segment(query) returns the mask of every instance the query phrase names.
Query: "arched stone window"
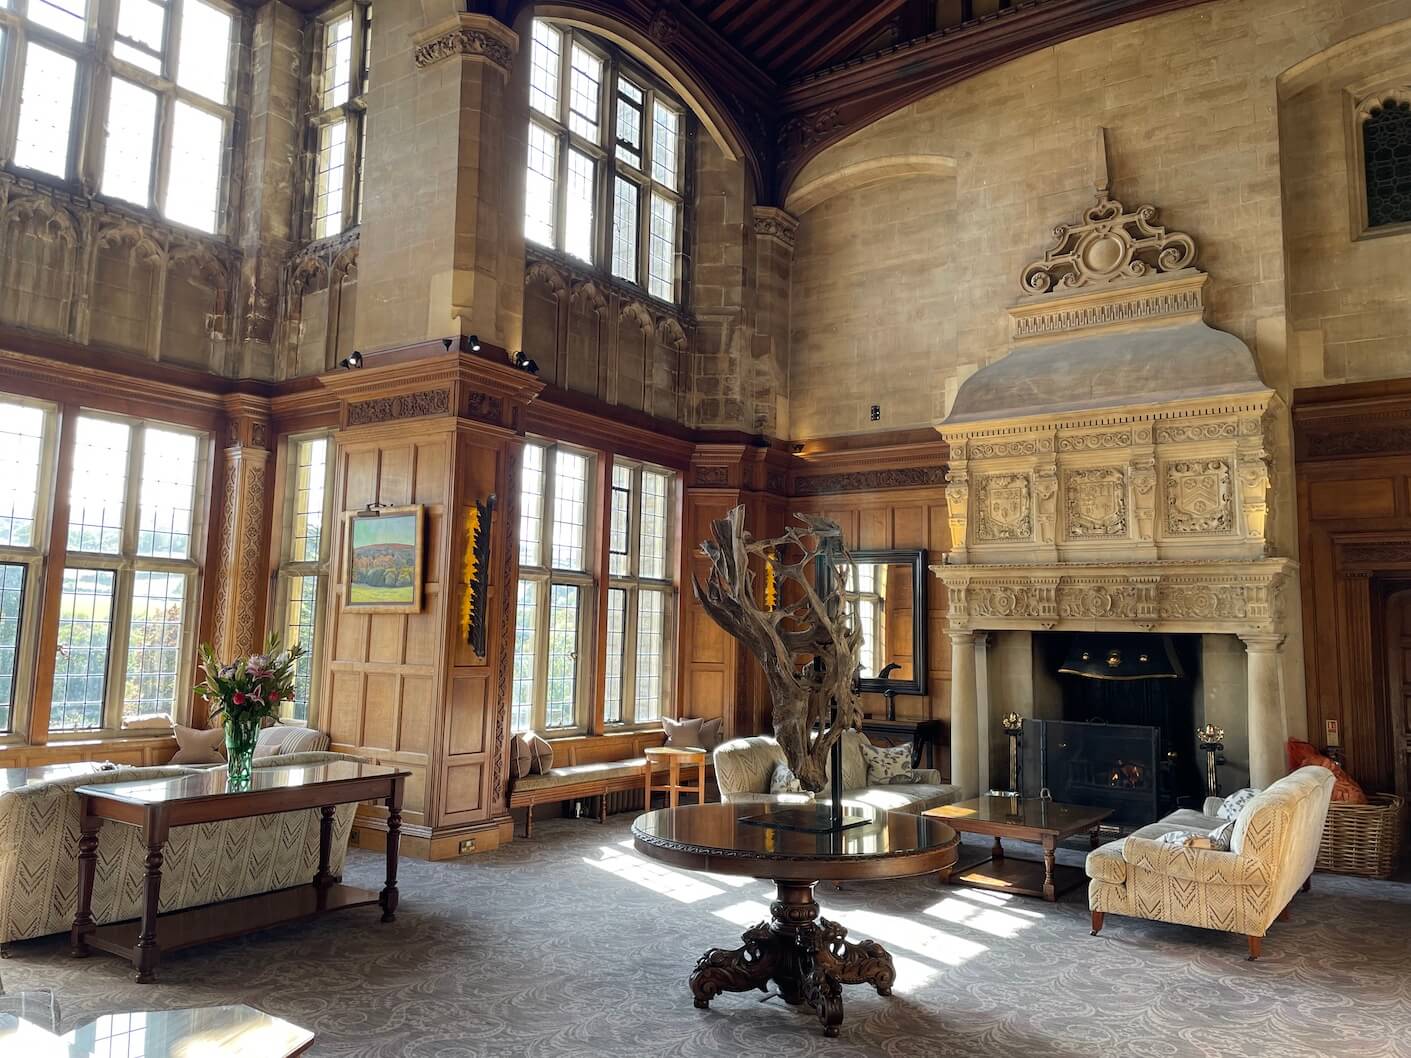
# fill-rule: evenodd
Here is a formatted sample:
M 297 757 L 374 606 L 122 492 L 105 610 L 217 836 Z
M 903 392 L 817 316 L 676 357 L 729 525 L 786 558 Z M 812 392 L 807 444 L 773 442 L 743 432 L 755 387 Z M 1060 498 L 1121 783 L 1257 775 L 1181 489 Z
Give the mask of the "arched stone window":
M 1362 139 L 1367 226 L 1368 230 L 1411 223 L 1411 99 L 1389 97 L 1363 107 Z

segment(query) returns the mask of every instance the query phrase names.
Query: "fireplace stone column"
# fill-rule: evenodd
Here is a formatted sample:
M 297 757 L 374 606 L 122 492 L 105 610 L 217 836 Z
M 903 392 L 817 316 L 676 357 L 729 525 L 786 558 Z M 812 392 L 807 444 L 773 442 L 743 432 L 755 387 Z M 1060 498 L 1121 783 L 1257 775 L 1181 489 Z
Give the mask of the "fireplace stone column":
M 1264 788 L 1284 775 L 1285 713 L 1282 697 L 1281 673 L 1282 649 L 1285 637 L 1278 634 L 1250 634 L 1241 636 L 1247 651 L 1247 678 L 1250 784 L 1256 788 Z
M 962 800 L 972 798 L 979 795 L 978 701 L 976 671 L 975 633 L 968 630 L 952 630 L 948 633 L 952 644 L 950 733 L 951 783 L 960 787 Z

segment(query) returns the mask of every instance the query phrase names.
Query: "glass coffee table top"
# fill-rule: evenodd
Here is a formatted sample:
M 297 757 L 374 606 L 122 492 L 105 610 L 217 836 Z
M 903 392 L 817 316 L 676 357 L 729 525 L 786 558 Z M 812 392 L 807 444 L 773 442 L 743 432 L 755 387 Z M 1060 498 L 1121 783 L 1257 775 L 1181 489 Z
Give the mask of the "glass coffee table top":
M 0 1054 L 40 1058 L 94 1058 L 111 1055 L 141 1055 L 145 1058 L 286 1058 L 303 1054 L 314 1041 L 314 1033 L 245 1005 L 233 1005 L 180 1010 L 131 1012 L 99 1016 L 60 1037 L 26 1021 L 8 1016 L 0 1017 Z
M 1025 798 L 997 795 L 989 795 L 928 810 L 925 816 L 945 820 L 960 829 L 965 829 L 967 823 L 991 824 L 1030 830 L 1052 832 L 1064 836 L 1093 827 L 1111 814 L 1112 809 L 1065 804 L 1039 798 Z

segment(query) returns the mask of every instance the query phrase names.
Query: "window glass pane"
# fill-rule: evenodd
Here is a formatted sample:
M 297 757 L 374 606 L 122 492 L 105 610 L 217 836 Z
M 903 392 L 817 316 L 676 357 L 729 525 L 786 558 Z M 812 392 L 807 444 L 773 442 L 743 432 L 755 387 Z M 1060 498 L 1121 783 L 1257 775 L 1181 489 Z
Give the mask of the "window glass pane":
M 351 75 L 352 45 L 352 16 L 350 12 L 328 23 L 325 30 L 324 60 L 321 101 L 323 110 L 342 104 L 348 100 Z
M 610 589 L 608 595 L 608 606 L 605 672 L 605 707 L 604 718 L 606 723 L 621 723 L 623 719 L 623 674 L 622 670 L 624 649 L 626 602 L 626 591 L 622 589 Z
M 617 156 L 636 168 L 641 169 L 642 115 L 643 91 L 632 82 L 621 77 L 618 82 L 617 121 L 616 135 L 617 143 Z
M 319 132 L 319 150 L 315 213 L 315 238 L 322 238 L 342 232 L 343 186 L 347 121 L 341 120 L 321 126 Z
M 369 89 L 370 70 L 372 50 L 372 12 L 370 3 L 362 6 L 362 51 L 360 61 L 360 79 L 358 95 L 366 95 Z
M 575 716 L 579 599 L 580 589 L 573 585 L 551 584 L 550 589 L 548 664 L 546 680 L 546 728 L 558 728 L 574 726 Z
M 181 17 L 181 30 L 178 57 L 177 84 L 218 103 L 226 103 L 228 90 L 227 83 L 230 61 L 231 15 L 199 0 L 184 0 Z
M 69 568 L 63 573 L 58 630 L 58 646 L 49 726 L 51 731 L 71 731 L 101 727 L 113 605 L 114 572 Z
M 87 0 L 29 0 L 27 11 L 29 19 L 35 23 L 54 30 L 75 40 L 83 40 L 86 32 Z
M 634 721 L 639 723 L 659 718 L 662 710 L 662 686 L 664 634 L 665 592 L 643 590 L 638 592 L 638 610 L 634 710 Z
M 13 727 L 20 634 L 26 567 L 19 564 L 0 564 L 0 732 L 10 733 Z
M 193 435 L 148 428 L 144 432 L 139 527 L 137 553 L 141 555 L 183 559 L 189 557 L 194 500 L 198 443 Z
M 152 0 L 120 0 L 116 29 L 119 39 L 114 42 L 114 56 L 159 75 L 162 71 L 162 56 L 164 52 L 167 7 Z
M 520 535 L 520 563 L 524 566 L 540 566 L 542 562 L 542 512 L 544 489 L 544 447 L 527 443 L 524 448 L 521 484 Z
M 614 466 L 611 499 L 610 546 L 610 574 L 617 576 L 624 576 L 630 573 L 630 530 L 632 469 L 622 466 Z
M 101 419 L 80 417 L 77 423 L 73 456 L 68 535 L 68 550 L 108 553 L 120 553 L 124 512 L 130 430 L 127 424 Z
M 317 438 L 299 442 L 296 447 L 295 491 L 290 559 L 297 562 L 318 562 L 322 556 L 325 487 L 327 474 L 327 438 Z
M 127 81 L 114 77 L 111 82 L 101 190 L 103 194 L 146 207 L 150 205 L 152 170 L 156 124 L 157 97 L 154 92 Z
M 652 178 L 674 190 L 678 190 L 678 163 L 680 116 L 676 111 L 658 101 L 653 101 Z
M 525 229 L 526 238 L 547 246 L 554 246 L 555 222 L 555 191 L 557 167 L 557 141 L 552 133 L 535 123 L 529 125 Z
M 565 251 L 585 261 L 592 261 L 594 205 L 595 163 L 592 158 L 571 148 L 568 156 L 567 193 L 565 224 Z
M 877 628 L 879 612 L 875 599 L 869 598 L 858 599 L 857 618 L 862 634 L 858 675 L 864 678 L 875 676 L 879 669 L 876 663 L 878 644 Z
M 72 111 L 77 67 L 75 59 L 32 43 L 26 47 L 18 128 L 14 157 L 15 165 L 62 177 L 66 177 Z M 30 9 L 32 15 L 36 7 L 44 7 L 43 0 L 35 0 Z
M 639 188 L 630 180 L 617 175 L 614 187 L 613 237 L 612 248 L 612 272 L 616 276 L 635 282 L 638 278 Z
M 673 300 L 675 296 L 675 248 L 677 207 L 673 201 L 658 193 L 653 193 L 651 203 L 651 221 L 648 289 L 651 294 L 664 300 Z
M 12 403 L 0 403 L 0 546 L 30 547 L 35 545 L 35 523 L 39 473 L 43 446 L 44 414 L 40 409 Z
M 641 577 L 664 579 L 668 576 L 666 567 L 669 475 L 644 469 L 642 476 L 639 570 Z
M 283 643 L 285 647 L 302 646 L 306 652 L 296 663 L 294 678 L 294 699 L 281 704 L 282 718 L 308 722 L 313 668 L 316 649 L 316 617 L 321 578 L 316 576 L 295 576 L 289 578 Z
M 561 55 L 561 32 L 540 19 L 533 22 L 533 43 L 531 65 L 530 103 L 533 108 L 549 116 L 557 119 L 559 115 L 559 86 Z
M 184 615 L 187 575 L 183 573 L 137 571 L 134 575 L 122 714 L 125 721 L 143 716 L 162 715 L 173 718 L 180 684 Z
M 172 220 L 206 232 L 216 232 L 218 225 L 219 196 L 225 136 L 224 122 L 220 117 L 178 100 L 174 109 L 169 176 L 164 212 Z
M 571 131 L 590 140 L 595 144 L 600 142 L 599 118 L 603 63 L 599 56 L 576 44 L 572 47 L 571 60 L 570 104 L 569 125 Z
M 538 623 L 538 586 L 536 582 L 521 579 L 518 584 L 517 595 L 511 726 L 513 732 L 525 731 L 531 727 L 534 693 L 534 676 Z
M 586 498 L 588 466 L 588 457 L 559 449 L 555 454 L 553 493 L 552 566 L 559 569 L 581 570 L 585 567 Z

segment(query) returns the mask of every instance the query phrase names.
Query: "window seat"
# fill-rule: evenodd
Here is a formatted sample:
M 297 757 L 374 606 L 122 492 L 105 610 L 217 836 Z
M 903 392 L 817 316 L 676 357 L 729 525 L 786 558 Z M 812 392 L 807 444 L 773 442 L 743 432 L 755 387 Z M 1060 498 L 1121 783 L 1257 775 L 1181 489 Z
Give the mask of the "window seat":
M 587 797 L 598 797 L 598 822 L 604 822 L 607 814 L 606 797 L 612 793 L 643 789 L 645 756 L 620 760 L 588 763 L 554 767 L 543 773 L 534 773 L 514 780 L 510 794 L 509 804 L 511 808 L 526 808 L 524 838 L 532 838 L 533 814 L 535 804 L 558 802 Z M 713 770 L 708 754 L 706 766 L 707 775 Z M 664 762 L 656 771 L 665 772 L 668 768 Z

